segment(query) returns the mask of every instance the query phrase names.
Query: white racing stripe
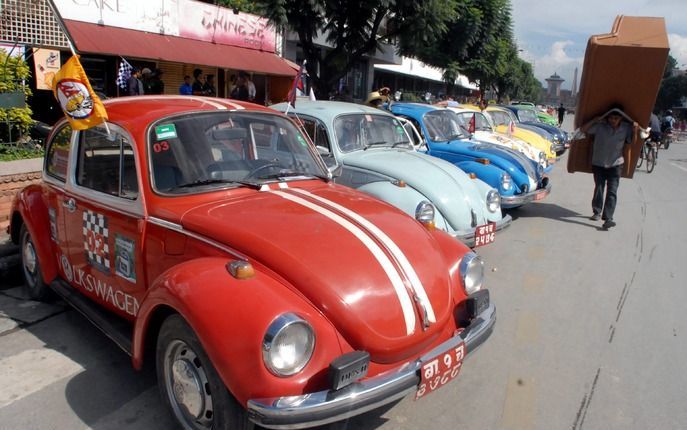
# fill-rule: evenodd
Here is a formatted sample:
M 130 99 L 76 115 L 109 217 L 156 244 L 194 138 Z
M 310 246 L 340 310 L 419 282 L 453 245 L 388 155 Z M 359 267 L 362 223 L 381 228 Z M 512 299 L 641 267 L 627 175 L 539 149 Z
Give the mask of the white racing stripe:
M 41 390 L 54 383 L 84 370 L 82 366 L 60 353 L 52 349 L 45 348 L 43 349 L 29 349 L 15 355 L 4 358 L 0 361 L 0 407 L 1 408 Z
M 405 319 L 406 325 L 406 331 L 409 336 L 414 332 L 416 323 L 415 316 L 415 311 L 408 292 L 398 272 L 391 261 L 381 248 L 364 232 L 358 227 L 339 215 L 321 206 L 315 204 L 297 196 L 281 191 L 273 191 L 274 194 L 313 210 L 330 219 L 346 229 L 350 232 L 363 243 L 378 261 L 390 280 L 394 288 L 400 302 Z
M 436 322 L 436 318 L 430 301 L 422 284 L 413 267 L 398 246 L 380 229 L 372 223 L 358 214 L 330 200 L 323 198 L 301 189 L 292 189 L 292 190 L 328 205 L 342 212 L 362 225 L 374 234 L 391 252 L 400 264 L 402 269 L 407 276 L 415 293 L 427 312 L 427 317 L 430 322 Z

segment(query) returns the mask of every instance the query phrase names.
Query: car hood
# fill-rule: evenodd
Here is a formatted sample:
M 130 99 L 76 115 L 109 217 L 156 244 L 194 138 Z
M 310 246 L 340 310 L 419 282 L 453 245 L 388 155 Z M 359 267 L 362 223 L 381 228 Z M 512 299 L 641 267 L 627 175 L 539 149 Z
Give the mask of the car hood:
M 417 152 L 405 150 L 374 149 L 366 151 L 357 151 L 346 155 L 343 161 L 346 165 L 377 172 L 396 179 L 402 180 L 429 199 L 447 220 L 455 230 L 466 222 L 464 221 L 473 219 L 470 210 L 474 211 L 480 224 L 488 222 L 487 211 L 485 199 L 473 180 L 464 172 L 452 164 L 442 159 Z
M 410 356 L 437 338 L 452 314 L 453 290 L 450 284 L 449 265 L 432 235 L 416 221 L 397 209 L 357 191 L 331 184 L 320 185 L 303 188 L 283 187 L 286 183 L 269 190 L 257 191 L 247 196 L 207 204 L 188 211 L 180 220 L 184 228 L 227 245 L 245 254 L 250 259 L 274 272 L 297 290 L 331 322 L 354 349 L 368 351 L 376 362 L 391 362 Z M 434 313 L 434 321 L 423 331 L 423 307 L 414 302 L 412 291 L 419 297 L 426 296 L 428 314 Z
M 557 136 L 562 139 L 564 137 L 561 129 L 558 128 L 541 122 L 531 122 L 527 121 L 529 122 L 525 122 L 522 124 L 532 125 L 530 126 L 538 127 L 545 130 L 549 133 L 554 136 Z
M 511 175 L 514 181 L 521 187 L 526 184 L 530 188 L 537 183 L 537 177 L 536 170 L 530 166 L 532 161 L 510 149 L 485 142 L 475 139 L 460 141 L 468 144 L 466 148 L 469 153 L 476 158 L 485 158 L 489 160 L 491 164 L 497 166 Z

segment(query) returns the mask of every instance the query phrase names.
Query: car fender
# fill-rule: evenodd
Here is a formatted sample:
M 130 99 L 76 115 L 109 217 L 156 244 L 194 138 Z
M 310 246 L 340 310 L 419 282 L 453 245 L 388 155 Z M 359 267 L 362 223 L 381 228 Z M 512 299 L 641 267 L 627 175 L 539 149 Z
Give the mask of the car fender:
M 10 229 L 12 236 L 12 240 L 18 243 L 21 239 L 19 236 L 22 222 L 24 224 L 31 235 L 40 264 L 43 280 L 48 284 L 54 280 L 58 275 L 58 271 L 57 264 L 51 249 L 51 245 L 50 222 L 47 207 L 43 198 L 43 192 L 39 185 L 34 184 L 26 187 L 16 195 L 12 203 L 10 222 Z M 18 221 L 17 215 L 22 218 Z
M 467 173 L 475 173 L 477 177 L 498 191 L 502 195 L 513 195 L 518 191 L 517 186 L 514 182 L 509 190 L 504 190 L 501 184 L 501 178 L 503 173 L 507 173 L 500 168 L 491 164 L 483 164 L 473 161 L 463 161 L 455 163 L 455 165 Z
M 365 184 L 357 189 L 360 191 L 367 193 L 400 209 L 414 218 L 416 209 L 419 203 L 423 201 L 427 201 L 431 202 L 431 200 L 415 189 L 409 186 L 400 187 L 390 182 L 381 181 Z M 435 223 L 437 227 L 443 230 L 447 230 L 452 229 L 435 204 Z
M 296 395 L 325 388 L 329 363 L 342 353 L 338 334 L 329 321 L 309 302 L 266 270 L 255 270 L 255 275 L 248 279 L 240 280 L 235 278 L 228 272 L 227 265 L 232 260 L 220 257 L 204 257 L 182 263 L 166 271 L 153 282 L 141 304 L 135 323 L 132 350 L 132 359 L 135 369 L 142 367 L 147 336 L 157 336 L 151 319 L 158 311 L 178 313 L 187 321 L 196 334 L 224 383 L 238 401 L 245 406 L 250 398 Z M 290 377 L 276 377 L 265 367 L 262 356 L 262 341 L 268 327 L 279 315 L 288 312 L 294 313 L 309 322 L 315 333 L 315 348 L 311 359 L 302 371 Z

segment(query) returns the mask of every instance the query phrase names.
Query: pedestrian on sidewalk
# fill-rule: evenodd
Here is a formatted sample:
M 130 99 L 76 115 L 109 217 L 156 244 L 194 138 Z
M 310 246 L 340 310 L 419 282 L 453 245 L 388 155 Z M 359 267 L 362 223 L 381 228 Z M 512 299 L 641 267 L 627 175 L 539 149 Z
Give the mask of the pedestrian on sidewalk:
M 592 158 L 592 168 L 595 185 L 592 202 L 593 215 L 589 219 L 594 220 L 604 219 L 603 228 L 608 229 L 616 225 L 613 217 L 617 201 L 617 191 L 624 162 L 623 153 L 624 146 L 632 143 L 634 132 L 639 126 L 635 121 L 632 125 L 623 120 L 622 108 L 618 107 L 611 110 L 605 118 L 598 117 L 581 127 L 582 132 L 593 135 Z
M 127 95 L 131 96 L 142 95 L 144 94 L 143 84 L 141 80 L 141 68 L 135 68 L 132 73 L 130 77 L 127 82 Z
M 187 76 L 184 76 L 184 83 L 180 86 L 179 90 L 179 94 L 182 95 L 193 95 L 193 91 L 191 82 L 191 78 L 189 75 L 185 75 Z

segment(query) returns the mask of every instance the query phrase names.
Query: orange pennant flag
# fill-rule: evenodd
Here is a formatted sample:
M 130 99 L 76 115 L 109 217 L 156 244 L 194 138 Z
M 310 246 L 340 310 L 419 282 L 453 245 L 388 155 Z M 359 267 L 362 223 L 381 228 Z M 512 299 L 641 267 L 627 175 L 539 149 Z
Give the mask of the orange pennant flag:
M 79 61 L 78 56 L 74 55 L 63 65 L 53 80 L 53 92 L 72 128 L 76 130 L 84 130 L 102 123 L 108 118 L 106 110 L 102 102 L 92 89 L 85 72 Z

